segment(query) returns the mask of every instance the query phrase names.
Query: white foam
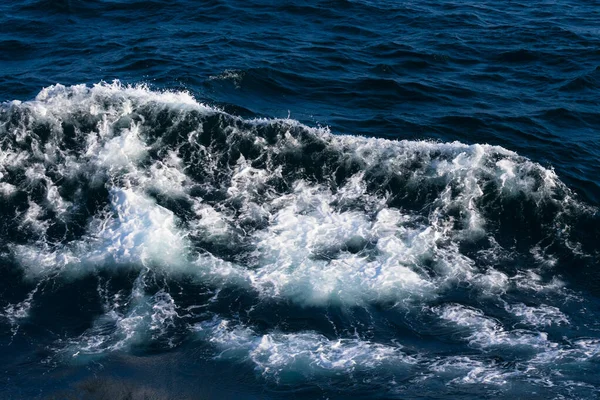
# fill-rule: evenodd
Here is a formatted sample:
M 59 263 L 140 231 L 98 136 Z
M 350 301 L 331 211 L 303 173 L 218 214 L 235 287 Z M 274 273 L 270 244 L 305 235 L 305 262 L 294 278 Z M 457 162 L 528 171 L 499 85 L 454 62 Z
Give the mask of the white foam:
M 403 353 L 401 346 L 392 346 L 369 342 L 357 338 L 339 339 L 329 339 L 320 334 L 312 332 L 289 333 L 273 332 L 261 335 L 246 327 L 234 325 L 231 321 L 216 318 L 196 325 L 199 335 L 219 349 L 221 358 L 245 358 L 251 361 L 264 376 L 277 380 L 284 379 L 287 372 L 301 373 L 305 378 L 317 374 L 324 374 L 342 372 L 346 374 L 379 368 L 392 368 L 409 367 L 417 363 L 416 359 Z
M 165 196 L 172 197 L 186 197 L 186 187 L 189 183 L 189 179 L 184 172 L 185 167 L 182 160 L 175 151 L 168 151 L 167 155 L 163 161 L 158 161 L 151 165 L 148 179 L 142 181 L 142 186 L 153 190 Z
M 583 363 L 591 362 L 596 363 L 600 360 L 600 339 L 585 337 L 572 340 L 569 344 L 569 346 L 565 346 L 538 354 L 530 362 L 532 366 L 539 368 L 546 368 L 550 366 L 558 367 L 562 364 L 574 364 L 579 366 Z
M 40 234 L 44 234 L 48 227 L 48 222 L 41 219 L 45 210 L 39 205 L 32 201 L 28 201 L 28 207 L 24 214 L 22 215 L 20 223 L 21 228 L 29 228 L 34 232 Z
M 83 240 L 74 242 L 63 248 L 54 249 L 23 245 L 14 246 L 13 251 L 27 271 L 32 276 L 60 271 L 78 275 L 83 273 L 90 272 L 97 267 L 136 266 L 147 265 L 168 270 L 181 270 L 189 267 L 186 257 L 188 245 L 184 236 L 177 228 L 177 219 L 171 211 L 158 205 L 153 201 L 131 189 L 114 189 L 111 193 L 111 204 L 114 215 L 110 214 L 94 218 L 90 223 L 89 232 Z
M 0 314 L 0 316 L 4 317 L 9 323 L 14 337 L 18 330 L 20 322 L 25 319 L 29 317 L 31 309 L 33 305 L 34 296 L 36 295 L 40 288 L 42 281 L 36 285 L 34 289 L 29 292 L 26 298 L 22 301 L 15 304 L 8 304 Z
M 486 316 L 479 310 L 456 304 L 440 307 L 434 310 L 443 320 L 447 321 L 467 330 L 466 339 L 471 347 L 485 349 L 495 347 L 523 347 L 538 351 L 543 351 L 557 347 L 558 345 L 548 340 L 548 335 L 544 332 L 519 329 L 508 331 L 504 328 L 500 322 Z
M 552 292 L 564 292 L 565 284 L 559 276 L 553 276 L 549 281 L 545 281 L 543 277 L 533 270 L 529 270 L 527 271 L 521 271 L 511 278 L 511 280 L 516 288 L 520 290 L 525 290 L 537 293 Z
M 9 197 L 17 191 L 15 190 L 17 190 L 15 186 L 9 183 L 5 182 L 0 182 L 0 194 L 4 197 Z
M 95 320 L 93 326 L 84 332 L 80 337 L 70 340 L 62 353 L 74 359 L 78 358 L 101 355 L 130 348 L 132 346 L 167 337 L 168 346 L 174 346 L 173 338 L 168 335 L 168 329 L 173 328 L 179 316 L 175 302 L 169 294 L 163 291 L 158 291 L 152 296 L 145 294 L 145 282 L 146 272 L 142 272 L 135 282 L 131 294 L 125 298 L 119 293 L 109 298 L 104 290 L 100 287 L 98 292 L 104 297 L 104 314 Z
M 211 76 L 209 76 L 209 80 L 228 80 L 232 81 L 237 89 L 241 88 L 241 83 L 245 73 L 244 71 L 227 69 L 220 74 Z
M 506 310 L 521 318 L 526 323 L 532 326 L 538 327 L 542 327 L 554 325 L 570 325 L 569 318 L 556 307 L 547 305 L 541 305 L 537 307 L 528 306 L 522 303 L 511 305 L 506 306 Z
M 147 85 L 126 86 L 116 80 L 111 83 L 101 82 L 90 87 L 83 84 L 68 87 L 58 84 L 42 89 L 33 102 L 22 103 L 38 108 L 41 115 L 48 115 L 58 111 L 66 112 L 83 111 L 96 115 L 107 112 L 110 114 L 123 109 L 123 115 L 130 114 L 134 101 L 138 105 L 156 103 L 160 106 L 168 105 L 174 107 L 209 109 L 196 102 L 192 95 L 187 92 L 159 91 L 150 91 Z
M 140 137 L 140 126 L 134 123 L 130 128 L 122 130 L 119 136 L 115 136 L 106 142 L 97 156 L 97 162 L 100 167 L 104 167 L 110 172 L 115 169 L 135 169 L 135 165 L 146 156 L 148 148 L 144 143 Z
M 432 372 L 427 378 L 431 379 L 448 381 L 447 385 L 469 385 L 480 384 L 500 386 L 507 384 L 510 379 L 520 374 L 518 371 L 512 371 L 503 369 L 493 362 L 486 362 L 464 356 L 451 356 L 432 361 L 427 368 Z
M 409 256 L 407 246 L 390 231 L 385 239 L 375 236 L 374 230 L 382 231 L 383 220 L 390 217 L 390 212 L 384 212 L 372 222 L 359 212 L 336 212 L 330 208 L 331 194 L 319 192 L 301 185 L 296 187 L 298 194 L 290 205 L 282 209 L 274 216 L 272 226 L 266 231 L 260 232 L 258 248 L 261 255 L 258 263 L 263 266 L 253 277 L 253 283 L 263 292 L 270 289 L 275 296 L 283 294 L 303 302 L 320 303 L 335 300 L 350 304 L 364 300 L 395 300 L 401 292 L 421 294 L 432 284 L 411 269 L 412 263 L 402 255 Z M 359 246 L 380 239 L 376 244 L 380 256 L 370 262 L 366 254 L 348 252 L 345 248 L 352 245 Z

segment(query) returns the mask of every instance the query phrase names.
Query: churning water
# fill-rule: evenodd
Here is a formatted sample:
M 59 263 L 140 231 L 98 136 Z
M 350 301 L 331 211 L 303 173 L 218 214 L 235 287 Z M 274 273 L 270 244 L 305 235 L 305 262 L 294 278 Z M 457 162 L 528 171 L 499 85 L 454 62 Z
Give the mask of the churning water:
M 74 1 L 23 1 L 1 6 L 0 123 L 0 395 L 4 398 L 251 398 L 595 398 L 600 386 L 600 318 L 598 132 L 599 7 L 591 2 L 529 4 L 366 2 L 166 2 Z

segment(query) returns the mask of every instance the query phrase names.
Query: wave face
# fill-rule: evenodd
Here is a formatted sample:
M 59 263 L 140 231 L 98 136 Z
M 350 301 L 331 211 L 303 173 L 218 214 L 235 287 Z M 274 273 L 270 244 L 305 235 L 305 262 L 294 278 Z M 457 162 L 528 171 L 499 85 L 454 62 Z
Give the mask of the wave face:
M 266 385 L 275 397 L 284 388 L 311 395 L 314 385 L 333 396 L 372 396 L 383 391 L 386 398 L 414 396 L 509 397 L 530 395 L 581 397 L 597 395 L 600 348 L 597 264 L 598 210 L 578 200 L 555 172 L 502 147 L 477 144 L 390 140 L 332 134 L 327 128 L 311 128 L 291 119 L 244 119 L 202 104 L 185 92 L 159 92 L 118 83 L 47 87 L 33 101 L 4 103 L 0 109 L 0 178 L 1 214 L 0 327 L 8 358 L 20 352 L 54 370 L 145 356 L 166 357 L 175 365 L 201 365 L 247 375 L 244 385 Z M 4 361 L 7 371 L 17 371 L 19 363 Z

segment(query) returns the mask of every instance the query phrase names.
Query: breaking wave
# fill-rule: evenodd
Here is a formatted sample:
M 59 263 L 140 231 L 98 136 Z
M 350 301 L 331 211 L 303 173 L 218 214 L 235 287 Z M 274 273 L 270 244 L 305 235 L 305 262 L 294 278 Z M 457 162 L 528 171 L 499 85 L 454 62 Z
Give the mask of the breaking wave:
M 597 265 L 598 211 L 579 201 L 551 170 L 502 147 L 478 144 L 401 141 L 333 134 L 326 128 L 312 128 L 290 119 L 242 119 L 201 103 L 185 92 L 155 92 L 143 86 L 124 86 L 117 82 L 110 84 L 47 87 L 33 101 L 4 103 L 0 109 L 0 196 L 2 200 L 0 249 L 9 273 L 22 275 L 18 288 L 4 293 L 2 322 L 16 335 L 21 322 L 33 317 L 32 308 L 44 309 L 46 296 L 84 296 L 92 299 L 86 327 L 69 327 L 48 345 L 59 362 L 80 362 L 112 352 L 175 348 L 191 338 L 208 348 L 209 357 L 247 363 L 268 381 L 284 382 L 367 375 L 401 393 L 400 381 L 453 387 L 476 382 L 516 390 L 542 389 L 556 385 L 592 392 L 599 379 L 575 373 L 599 358 L 598 326 L 583 322 L 599 317 L 581 293 L 596 290 L 588 284 L 590 273 Z

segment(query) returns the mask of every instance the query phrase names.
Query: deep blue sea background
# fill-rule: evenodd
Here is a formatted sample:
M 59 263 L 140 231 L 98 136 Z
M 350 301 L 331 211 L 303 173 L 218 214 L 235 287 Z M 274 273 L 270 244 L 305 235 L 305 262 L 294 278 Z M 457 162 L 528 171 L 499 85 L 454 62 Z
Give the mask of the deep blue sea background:
M 363 398 L 597 398 L 600 394 L 600 229 L 596 207 L 600 205 L 600 4 L 595 1 L 227 1 L 39 0 L 0 2 L 0 180 L 2 196 L 0 251 L 0 398 L 134 398 Z M 315 265 L 292 261 L 274 275 L 248 275 L 249 286 L 206 278 L 182 278 L 170 270 L 170 261 L 114 258 L 73 265 L 65 254 L 78 254 L 74 243 L 97 243 L 108 236 L 90 233 L 101 210 L 111 210 L 123 222 L 130 211 L 140 249 L 156 247 L 172 236 L 149 239 L 148 231 L 170 227 L 170 215 L 189 229 L 183 247 L 258 272 L 267 261 L 256 254 L 278 247 L 274 266 L 288 254 L 267 237 L 288 232 L 284 245 L 310 254 Z M 111 148 L 102 133 L 95 148 L 89 136 L 101 131 L 103 113 L 114 137 L 138 124 L 142 141 L 153 149 L 131 165 L 115 167 L 121 161 L 86 161 L 91 154 L 133 146 L 125 139 Z M 358 255 L 382 267 L 371 276 L 363 263 L 323 296 L 304 297 L 330 274 L 312 275 L 317 267 L 325 271 L 338 260 L 352 264 Z M 209 228 L 193 225 L 205 204 L 220 212 L 233 233 L 216 243 Z M 403 277 L 396 286 L 374 279 L 396 261 L 427 281 L 418 291 Z M 396 210 L 409 216 L 394 223 L 405 246 L 383 247 L 384 229 L 367 223 L 390 217 Z M 184 196 L 169 198 L 177 189 L 146 189 L 146 181 L 157 181 L 153 161 L 189 176 L 168 175 L 165 182 L 180 182 Z M 122 321 L 140 318 L 133 331 L 161 332 L 130 343 Z M 339 195 L 357 173 L 366 183 L 359 197 Z M 271 177 L 243 184 L 234 177 L 247 159 L 251 174 Z M 213 111 L 177 111 L 192 98 Z M 88 171 L 73 179 L 68 171 L 102 168 L 99 185 Z M 473 209 L 481 210 L 485 233 L 471 239 L 469 232 L 479 230 Z M 250 132 L 267 143 L 261 151 L 241 132 Z M 341 244 L 322 250 L 317 241 L 338 237 Z M 82 272 L 65 278 L 50 264 Z M 248 198 L 267 214 L 255 221 Z M 292 143 L 288 131 L 301 151 L 292 156 L 282 150 Z M 220 175 L 195 166 L 211 159 Z M 120 106 L 133 117 L 110 119 Z M 426 244 L 414 241 L 435 231 L 440 234 Z M 293 201 L 295 214 L 282 214 L 285 201 Z M 65 205 L 53 207 L 52 186 Z M 28 271 L 47 262 L 49 266 L 32 277 Z M 299 181 L 313 187 L 300 196 Z M 521 179 L 508 190 L 501 189 L 512 179 Z M 371 138 L 400 141 L 397 146 Z M 293 241 L 307 233 L 303 246 Z M 122 254 L 135 254 L 137 243 Z M 332 228 L 323 237 L 319 226 Z M 39 103 L 49 111 L 34 111 Z

